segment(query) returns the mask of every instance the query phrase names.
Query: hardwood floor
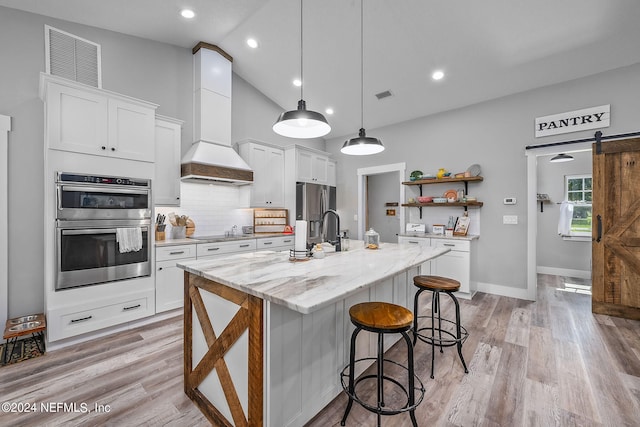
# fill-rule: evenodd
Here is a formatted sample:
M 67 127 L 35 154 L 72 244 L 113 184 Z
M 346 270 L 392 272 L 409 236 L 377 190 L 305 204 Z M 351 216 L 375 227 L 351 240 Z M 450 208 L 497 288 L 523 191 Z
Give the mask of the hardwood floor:
M 431 356 L 428 344 L 419 342 L 415 349 L 416 371 L 426 386 L 425 399 L 415 411 L 419 426 L 640 426 L 640 322 L 592 314 L 590 295 L 572 291 L 562 277 L 540 275 L 537 303 L 478 293 L 472 301 L 460 300 L 463 322 L 471 335 L 462 348 L 470 372 L 465 375 L 454 347 L 436 354 L 435 379 L 429 379 Z M 37 413 L 0 413 L 0 425 L 41 426 L 75 425 L 154 426 L 205 426 L 209 424 L 183 392 L 182 373 L 182 317 L 176 317 L 156 324 L 48 353 L 36 359 L 0 368 L 0 401 L 38 403 Z M 342 393 L 307 425 L 315 427 L 338 426 L 347 400 Z M 354 403 L 346 426 L 375 426 L 376 417 Z M 77 413 L 54 407 L 58 412 L 42 413 L 40 403 L 76 404 Z M 385 426 L 411 426 L 409 415 L 402 414 L 382 419 Z M 406 358 L 404 347 L 399 343 L 388 352 L 389 357 L 402 361 Z M 110 406 L 110 412 L 94 412 L 95 403 Z M 443 314 L 449 316 L 450 305 L 443 298 Z M 83 412 L 82 402 L 92 412 Z M 569 284 L 586 284 L 572 280 Z

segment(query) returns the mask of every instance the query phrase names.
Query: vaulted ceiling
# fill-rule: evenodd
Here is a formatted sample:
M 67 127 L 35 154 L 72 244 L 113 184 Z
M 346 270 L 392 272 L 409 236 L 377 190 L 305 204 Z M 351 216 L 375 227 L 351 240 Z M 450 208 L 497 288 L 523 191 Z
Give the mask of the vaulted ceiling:
M 371 129 L 601 72 L 640 62 L 640 2 L 633 0 L 483 0 L 438 1 L 432 0 L 364 0 L 364 126 Z M 236 73 L 286 110 L 295 109 L 301 90 L 292 85 L 293 78 L 300 78 L 300 0 L 27 0 L 0 0 L 0 5 L 190 48 L 200 41 L 216 44 L 233 56 Z M 333 129 L 326 138 L 356 135 L 361 123 L 360 24 L 360 0 L 304 0 L 303 41 L 304 98 L 309 109 L 323 112 L 330 106 L 335 114 L 326 116 Z M 178 14 L 184 6 L 196 12 L 195 19 L 186 20 Z M 431 73 L 437 69 L 443 70 L 446 76 L 440 81 L 431 80 Z M 245 42 L 251 36 L 260 44 L 257 49 L 250 49 Z M 374 94 L 389 90 L 393 96 L 378 101 Z

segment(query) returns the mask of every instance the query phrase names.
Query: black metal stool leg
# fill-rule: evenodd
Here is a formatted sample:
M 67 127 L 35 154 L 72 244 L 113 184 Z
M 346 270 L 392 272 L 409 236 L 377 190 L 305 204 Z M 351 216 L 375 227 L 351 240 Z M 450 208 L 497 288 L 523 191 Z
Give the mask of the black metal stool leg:
M 440 292 L 435 290 L 434 295 L 437 301 L 436 303 L 438 310 L 438 323 L 439 341 L 440 353 L 443 353 L 443 347 L 442 342 L 443 344 L 442 335 L 442 322 L 441 313 L 440 296 Z
M 431 374 L 430 378 L 434 380 L 434 371 L 435 349 L 435 313 L 437 309 L 437 303 L 436 294 L 432 292 L 432 299 L 431 322 L 431 351 L 432 349 L 431 356 Z
M 341 426 L 345 426 L 345 422 L 352 407 L 353 402 L 353 398 L 351 397 L 354 393 L 354 382 L 355 360 L 356 338 L 358 333 L 360 332 L 361 328 L 357 327 L 352 334 L 351 341 L 350 349 L 349 380 L 349 401 L 345 410 L 345 412 L 341 421 Z
M 414 369 L 414 365 L 413 346 L 409 337 L 407 333 L 401 331 L 401 334 L 404 338 L 407 344 L 408 358 L 408 391 L 409 395 L 408 402 L 408 406 L 413 406 L 415 403 L 415 390 Z M 415 408 L 409 411 L 413 426 L 417 427 L 417 421 L 415 417 Z
M 414 346 L 417 342 L 418 336 L 418 300 L 420 295 L 423 291 L 423 289 L 419 289 L 416 293 L 414 299 L 414 310 L 413 333 L 414 335 L 413 342 Z
M 456 297 L 450 292 L 448 292 L 449 296 L 451 297 L 454 302 L 455 306 L 456 318 L 456 326 L 457 350 L 465 371 L 465 373 L 468 373 L 468 369 L 463 356 L 462 351 L 462 343 L 461 336 L 462 338 L 461 329 L 461 319 L 459 303 Z

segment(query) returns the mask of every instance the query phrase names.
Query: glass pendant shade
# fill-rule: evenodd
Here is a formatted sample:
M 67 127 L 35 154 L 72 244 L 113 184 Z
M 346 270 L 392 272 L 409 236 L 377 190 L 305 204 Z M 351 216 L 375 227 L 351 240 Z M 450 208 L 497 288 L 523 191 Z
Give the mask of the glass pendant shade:
M 550 159 L 550 162 L 555 162 L 553 163 L 562 162 L 566 162 L 574 160 L 575 159 L 571 156 L 563 153 L 561 154 L 559 154 Z
M 365 129 L 361 127 L 358 137 L 347 140 L 343 145 L 341 152 L 348 155 L 369 155 L 381 152 L 385 149 L 382 143 L 379 139 L 372 137 L 367 137 Z
M 313 111 L 307 110 L 305 101 L 301 99 L 298 103 L 298 109 L 294 110 L 283 112 L 273 126 L 274 132 L 283 136 L 302 139 L 321 137 L 329 133 L 331 128 L 324 116 L 320 113 Z

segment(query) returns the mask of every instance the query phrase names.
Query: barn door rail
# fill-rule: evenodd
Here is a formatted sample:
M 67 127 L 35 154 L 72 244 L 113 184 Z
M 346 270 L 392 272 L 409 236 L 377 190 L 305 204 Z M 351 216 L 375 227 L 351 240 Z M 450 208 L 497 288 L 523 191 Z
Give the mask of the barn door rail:
M 593 138 L 586 138 L 567 141 L 555 142 L 543 144 L 535 145 L 529 145 L 525 147 L 525 150 L 529 150 L 550 147 L 567 145 L 579 143 L 590 142 L 596 142 L 596 154 L 602 154 L 602 142 L 606 140 L 619 139 L 631 137 L 636 137 L 640 136 L 640 131 L 620 134 L 604 136 L 601 131 L 596 131 Z

